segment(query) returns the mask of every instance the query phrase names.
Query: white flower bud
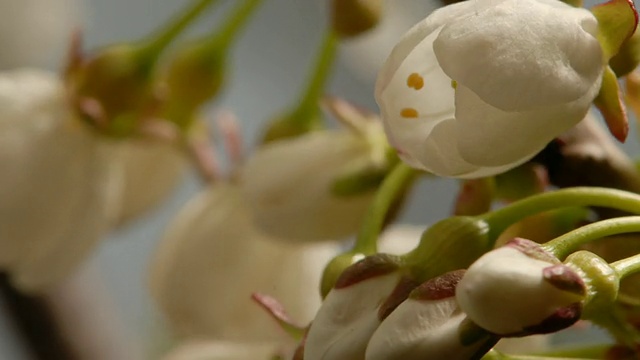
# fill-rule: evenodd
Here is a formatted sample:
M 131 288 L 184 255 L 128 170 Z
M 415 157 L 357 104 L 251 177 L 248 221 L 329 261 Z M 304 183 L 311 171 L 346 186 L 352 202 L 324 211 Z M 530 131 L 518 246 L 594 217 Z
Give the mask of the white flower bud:
M 304 360 L 345 360 L 362 359 L 370 338 L 380 323 L 380 312 L 382 307 L 401 281 L 401 275 L 396 264 L 389 262 L 385 256 L 375 255 L 364 259 L 348 268 L 339 279 L 335 287 L 330 291 L 313 321 L 307 335 L 304 351 Z
M 337 251 L 337 246 L 330 244 L 289 244 L 275 241 L 262 235 L 252 227 L 247 207 L 238 185 L 218 183 L 191 200 L 169 227 L 151 264 L 150 284 L 152 294 L 178 336 L 194 338 L 212 338 L 243 341 L 267 341 L 288 339 L 287 335 L 279 329 L 277 323 L 261 308 L 251 300 L 251 295 L 256 292 L 265 293 L 279 300 L 293 319 L 303 322 L 310 321 L 321 303 L 317 287 L 323 267 Z
M 120 170 L 117 166 L 117 153 L 111 145 L 90 131 L 71 115 L 62 83 L 55 74 L 36 70 L 18 70 L 0 74 L 0 164 L 4 171 L 0 185 L 0 266 L 9 272 L 15 284 L 24 291 L 39 291 L 62 280 L 85 258 L 105 232 L 119 198 Z
M 397 359 L 410 360 L 436 359 L 465 360 L 476 357 L 480 352 L 488 350 L 498 339 L 466 320 L 466 316 L 459 308 L 455 299 L 455 287 L 464 271 L 454 271 L 427 282 L 414 289 L 409 298 L 400 304 L 380 325 L 371 338 L 366 350 L 365 360 L 393 360 Z
M 585 298 L 586 292 L 584 281 L 572 270 L 550 254 L 546 252 L 536 243 L 522 239 L 515 239 L 503 247 L 488 252 L 472 264 L 456 288 L 456 298 L 461 308 L 469 318 L 481 327 L 493 333 L 504 336 L 518 336 L 530 334 L 554 332 L 571 325 L 579 320 L 582 306 L 581 301 Z
M 270 143 L 259 149 L 248 161 L 243 171 L 244 187 L 256 223 L 263 231 L 278 238 L 294 240 L 318 240 L 337 239 L 355 234 L 374 195 L 373 189 L 349 196 L 339 196 L 333 192 L 333 186 L 337 180 L 359 169 L 376 168 L 384 169 L 386 162 L 385 154 L 386 144 L 380 123 L 372 121 L 365 133 L 343 130 L 321 131 L 295 138 Z
M 395 48 L 380 72 L 376 86 L 376 98 L 381 109 L 388 138 L 402 159 L 410 165 L 439 175 L 466 178 L 482 177 L 506 171 L 530 159 L 555 137 L 581 120 L 599 91 L 604 64 L 602 50 L 596 38 L 597 20 L 588 10 L 571 7 L 557 0 L 474 0 L 451 5 L 437 10 L 407 33 Z

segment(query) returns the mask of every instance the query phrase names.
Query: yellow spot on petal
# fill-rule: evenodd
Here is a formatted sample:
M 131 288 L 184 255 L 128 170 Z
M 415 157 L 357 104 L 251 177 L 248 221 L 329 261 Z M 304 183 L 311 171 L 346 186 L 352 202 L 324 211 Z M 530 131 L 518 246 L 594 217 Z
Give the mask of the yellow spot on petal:
M 405 118 L 417 118 L 418 116 L 419 115 L 417 110 L 413 108 L 405 108 L 401 110 L 400 115 Z
M 457 89 L 457 81 L 453 80 L 451 82 L 451 86 L 454 90 Z
M 424 79 L 417 73 L 411 73 L 407 79 L 407 86 L 416 90 L 419 90 L 423 88 L 424 84 Z

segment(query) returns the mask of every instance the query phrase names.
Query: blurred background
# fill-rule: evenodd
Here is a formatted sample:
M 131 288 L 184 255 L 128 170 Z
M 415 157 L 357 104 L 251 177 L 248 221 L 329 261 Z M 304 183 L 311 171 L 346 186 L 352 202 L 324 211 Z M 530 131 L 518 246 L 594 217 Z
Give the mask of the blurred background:
M 207 116 L 212 118 L 218 109 L 231 109 L 240 119 L 246 147 L 251 148 L 265 121 L 291 105 L 304 85 L 319 46 L 327 21 L 325 0 L 265 0 L 235 45 L 228 70 L 231 74 L 221 96 L 208 107 Z M 41 6 L 42 1 L 24 0 L 0 0 L 0 6 L 8 9 L 0 11 L 0 66 L 4 69 L 25 65 L 60 69 L 68 36 L 42 32 L 48 22 L 58 23 L 65 34 L 77 27 L 81 28 L 87 50 L 114 43 L 138 39 L 154 29 L 187 4 L 188 0 L 50 0 L 46 9 Z M 147 263 L 166 226 L 177 212 L 203 185 L 192 172 L 173 195 L 159 208 L 125 227 L 113 232 L 101 245 L 87 266 L 97 272 L 113 306 L 117 309 L 127 337 L 138 347 L 142 358 L 157 358 L 157 353 L 168 336 L 164 324 L 147 292 Z M 377 30 L 342 44 L 339 59 L 327 93 L 345 98 L 367 108 L 377 111 L 373 96 L 373 85 L 378 66 L 382 63 L 397 39 L 411 26 L 439 5 L 435 0 L 395 0 L 389 2 L 391 10 Z M 401 220 L 406 223 L 427 224 L 449 215 L 457 186 L 453 180 L 430 179 L 419 184 Z M 0 359 L 23 359 L 27 358 L 5 317 L 0 316 Z M 204 32 L 215 27 L 228 8 L 238 2 L 227 0 L 199 20 L 183 38 Z M 13 10 L 11 3 L 34 3 L 28 13 Z M 627 147 L 633 153 L 638 153 L 637 141 Z M 6 51 L 13 48 L 25 48 L 21 51 Z

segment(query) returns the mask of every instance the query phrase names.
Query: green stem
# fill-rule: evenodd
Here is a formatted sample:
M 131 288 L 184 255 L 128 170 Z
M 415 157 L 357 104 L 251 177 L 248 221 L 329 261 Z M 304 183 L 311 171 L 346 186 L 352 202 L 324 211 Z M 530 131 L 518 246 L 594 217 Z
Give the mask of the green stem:
M 217 2 L 219 0 L 196 0 L 194 3 L 170 21 L 147 40 L 142 53 L 151 62 L 155 61 L 163 50 L 190 24 L 205 10 L 211 5 Z
M 640 271 L 640 254 L 617 261 L 610 264 L 610 265 L 618 274 L 621 279 L 627 276 L 632 275 Z
M 323 93 L 325 86 L 330 74 L 336 57 L 338 41 L 338 36 L 332 31 L 327 30 L 323 40 L 320 52 L 318 56 L 305 92 L 300 100 L 299 104 L 295 111 L 302 116 L 295 116 L 290 118 L 300 121 L 308 121 L 313 118 L 312 114 L 318 107 L 319 100 Z
M 233 13 L 229 16 L 224 24 L 220 28 L 216 30 L 214 34 L 211 38 L 211 45 L 215 47 L 224 48 L 228 47 L 233 41 L 252 14 L 262 2 L 262 0 L 248 0 L 236 7 Z
M 567 207 L 576 207 L 581 206 L 594 207 L 603 207 L 612 208 L 636 214 L 640 214 L 640 195 L 629 192 L 607 188 L 591 187 L 574 187 L 546 193 L 533 196 L 488 213 L 478 218 L 485 220 L 490 226 L 490 239 L 495 239 L 507 228 L 513 224 L 527 217 L 550 210 Z
M 403 193 L 416 177 L 418 172 L 400 161 L 395 167 L 387 176 L 382 183 L 376 193 L 372 203 L 369 207 L 361 228 L 352 251 L 369 255 L 377 252 L 377 242 L 379 235 L 383 228 L 386 217 L 392 205 Z
M 577 250 L 578 247 L 589 242 L 613 235 L 627 233 L 640 232 L 640 216 L 629 216 L 627 217 L 613 218 L 600 221 L 581 227 L 554 239 L 544 244 L 543 247 L 560 259 L 564 259 L 568 255 Z

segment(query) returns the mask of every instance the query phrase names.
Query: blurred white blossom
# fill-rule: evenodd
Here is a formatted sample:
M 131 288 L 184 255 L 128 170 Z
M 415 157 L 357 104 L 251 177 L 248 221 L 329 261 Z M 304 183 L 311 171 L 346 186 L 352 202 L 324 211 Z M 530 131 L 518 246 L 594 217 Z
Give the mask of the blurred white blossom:
M 334 193 L 333 185 L 339 180 L 361 170 L 383 170 L 387 164 L 385 152 L 386 143 L 380 122 L 371 120 L 362 131 L 340 130 L 318 131 L 292 139 L 282 140 L 268 144 L 258 150 L 249 159 L 243 170 L 244 190 L 248 199 L 254 219 L 261 230 L 278 238 L 289 240 L 337 240 L 353 234 L 357 231 L 374 194 L 373 187 L 354 195 L 339 195 Z
M 287 341 L 288 337 L 268 314 L 250 299 L 253 292 L 265 293 L 279 300 L 292 318 L 303 323 L 310 320 L 320 304 L 318 285 L 323 267 L 338 250 L 333 244 L 306 245 L 288 244 L 275 241 L 261 234 L 252 226 L 245 200 L 237 185 L 229 183 L 216 183 L 189 202 L 167 229 L 151 265 L 151 292 L 176 334 L 181 338 L 198 339 L 206 338 L 242 341 Z
M 0 50 L 0 69 L 7 69 L 25 66 L 37 66 L 42 67 L 55 64 L 59 66 L 68 46 L 73 30 L 79 30 L 82 24 L 80 20 L 83 12 L 83 0 L 5 0 L 0 3 Z
M 3 200 L 0 206 L 0 266 L 9 272 L 16 285 L 24 291 L 39 291 L 60 281 L 80 263 L 106 232 L 109 220 L 117 207 L 120 182 L 118 152 L 113 145 L 94 134 L 72 115 L 67 103 L 62 82 L 55 74 L 37 70 L 22 69 L 0 74 L 0 164 L 5 174 L 0 182 L 0 194 Z

